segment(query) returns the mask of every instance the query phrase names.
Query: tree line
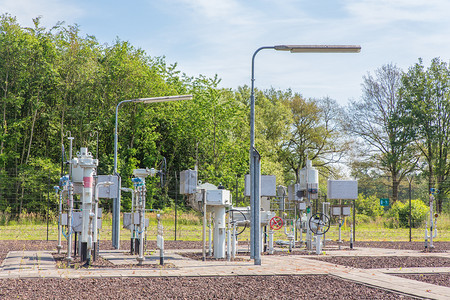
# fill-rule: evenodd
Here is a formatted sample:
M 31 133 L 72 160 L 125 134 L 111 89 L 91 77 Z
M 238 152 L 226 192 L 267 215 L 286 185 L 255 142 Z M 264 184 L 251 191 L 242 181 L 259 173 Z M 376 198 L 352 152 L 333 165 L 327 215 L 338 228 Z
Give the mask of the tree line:
M 43 27 L 38 17 L 31 28 L 21 26 L 13 16 L 5 14 L 0 17 L 0 210 L 18 215 L 22 212 L 44 212 L 48 196 L 54 206 L 57 200 L 47 192 L 67 169 L 61 163 L 68 155 L 68 136 L 74 136 L 74 152 L 86 145 L 99 161 L 98 174 L 112 174 L 113 167 L 115 108 L 121 100 L 193 93 L 193 100 L 169 103 L 151 104 L 128 103 L 119 110 L 119 151 L 118 168 L 124 186 L 131 186 L 132 169 L 146 167 L 159 167 L 163 157 L 167 163 L 165 180 L 160 188 L 158 179 L 149 180 L 149 207 L 160 208 L 172 205 L 178 171 L 198 166 L 200 180 L 223 185 L 242 194 L 244 175 L 248 173 L 250 90 L 245 84 L 235 89 L 219 88 L 220 78 L 200 76 L 195 77 L 182 73 L 175 64 L 167 64 L 164 57 L 154 57 L 127 42 L 118 39 L 111 44 L 101 44 L 93 35 L 82 36 L 78 26 L 59 23 L 49 29 Z M 339 178 L 344 175 L 339 163 L 352 158 L 352 175 L 363 179 L 360 170 L 375 170 L 376 174 L 389 174 L 392 179 L 392 193 L 405 176 L 414 173 L 428 176 L 430 185 L 440 184 L 441 198 L 445 199 L 449 166 L 447 162 L 444 104 L 448 99 L 448 91 L 443 90 L 443 70 L 448 66 L 436 59 L 433 71 L 426 70 L 420 61 L 405 74 L 392 65 L 382 67 L 393 72 L 394 82 L 387 82 L 382 69 L 364 78 L 362 99 L 351 103 L 348 107 L 341 107 L 331 98 L 306 99 L 298 93 L 272 89 L 256 92 L 256 146 L 262 157 L 262 173 L 277 175 L 277 183 L 284 185 L 298 181 L 300 171 L 310 158 L 319 169 L 323 181 L 330 177 Z M 384 106 L 390 95 L 387 115 L 376 115 L 377 109 Z

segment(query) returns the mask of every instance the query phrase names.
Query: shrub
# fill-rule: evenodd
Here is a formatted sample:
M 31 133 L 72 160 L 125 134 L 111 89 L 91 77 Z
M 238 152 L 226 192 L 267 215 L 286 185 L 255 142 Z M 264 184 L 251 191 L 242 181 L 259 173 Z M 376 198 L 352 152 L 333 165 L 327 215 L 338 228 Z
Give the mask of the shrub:
M 358 194 L 358 198 L 356 201 L 356 213 L 359 214 L 368 216 L 374 218 L 383 214 L 383 209 L 380 205 L 379 203 L 379 199 L 374 195 L 366 197 L 362 194 Z
M 362 214 L 358 214 L 354 217 L 356 217 L 356 224 L 358 225 L 371 223 L 369 222 L 373 221 L 373 218 L 369 216 Z
M 387 219 L 385 226 L 391 228 L 396 228 L 400 227 L 405 228 L 409 228 L 409 203 L 407 204 L 398 201 L 394 203 L 386 215 Z M 420 200 L 411 200 L 411 219 L 412 227 L 417 228 L 421 226 L 426 217 L 428 211 L 428 207 Z

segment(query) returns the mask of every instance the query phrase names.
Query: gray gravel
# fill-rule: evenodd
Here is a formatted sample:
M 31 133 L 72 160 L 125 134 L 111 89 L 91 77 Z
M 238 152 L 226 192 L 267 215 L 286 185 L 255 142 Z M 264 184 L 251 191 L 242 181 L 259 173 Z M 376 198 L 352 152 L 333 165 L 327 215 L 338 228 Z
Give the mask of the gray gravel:
M 419 250 L 425 251 L 424 243 L 423 241 L 419 242 L 407 242 L 399 241 L 401 242 L 379 241 L 355 241 L 355 247 L 360 247 L 381 248 L 392 249 L 415 250 Z M 427 251 L 432 252 L 446 252 L 450 251 L 450 242 L 444 242 L 436 241 L 432 244 L 436 247 L 433 249 L 428 248 Z
M 407 274 L 397 275 L 397 276 L 410 279 L 424 282 L 442 286 L 450 287 L 450 274 L 448 273 L 445 273 L 441 274 Z
M 369 256 L 312 256 L 308 259 L 314 259 L 327 262 L 334 264 L 363 269 L 393 268 L 404 268 L 427 267 L 450 267 L 450 259 L 443 257 L 428 257 L 396 256 L 371 257 Z
M 18 279 L 0 280 L 0 299 L 94 299 L 195 299 L 300 299 L 304 298 L 313 299 L 414 299 L 412 298 L 346 281 L 329 276 L 310 275 L 302 276 L 251 276 L 217 277 L 142 278 L 117 278 L 95 279 Z

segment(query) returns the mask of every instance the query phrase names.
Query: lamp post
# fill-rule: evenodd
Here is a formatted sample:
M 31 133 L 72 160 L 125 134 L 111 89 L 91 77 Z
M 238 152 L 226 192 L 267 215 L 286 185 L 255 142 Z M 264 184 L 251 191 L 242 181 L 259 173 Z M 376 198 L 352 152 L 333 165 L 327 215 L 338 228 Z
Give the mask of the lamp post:
M 118 103 L 116 107 L 115 118 L 114 145 L 114 175 L 119 176 L 117 168 L 118 137 L 118 114 L 119 108 L 122 104 L 131 102 L 132 103 L 149 103 L 164 102 L 186 100 L 190 100 L 194 97 L 191 95 L 178 95 L 176 96 L 170 96 L 147 98 L 139 98 L 127 100 L 124 100 Z M 120 245 L 120 188 L 121 184 L 119 179 L 117 198 L 113 199 L 113 205 L 112 228 L 112 244 L 114 248 L 119 249 Z
M 251 82 L 251 93 L 250 104 L 251 108 L 250 113 L 250 194 L 251 216 L 251 230 L 250 234 L 251 244 L 251 256 L 254 260 L 255 265 L 261 265 L 260 236 L 261 225 L 260 216 L 260 168 L 259 163 L 260 157 L 255 148 L 255 109 L 254 86 L 254 64 L 257 53 L 265 49 L 271 49 L 279 51 L 289 51 L 292 53 L 355 53 L 360 52 L 361 47 L 357 45 L 276 45 L 274 46 L 264 46 L 257 49 L 254 53 L 252 57 Z

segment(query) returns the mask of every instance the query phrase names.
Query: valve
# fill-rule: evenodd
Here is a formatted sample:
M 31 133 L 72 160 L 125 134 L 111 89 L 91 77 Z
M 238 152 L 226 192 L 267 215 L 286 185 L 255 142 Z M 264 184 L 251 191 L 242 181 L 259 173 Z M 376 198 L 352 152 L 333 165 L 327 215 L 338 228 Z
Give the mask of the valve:
M 330 220 L 328 216 L 322 213 L 317 213 L 310 217 L 308 224 L 310 229 L 315 235 L 320 235 L 324 234 L 329 230 L 330 226 Z
M 234 212 L 238 212 L 242 215 L 244 222 L 244 227 L 240 232 L 236 233 L 236 237 L 237 236 L 244 232 L 248 225 L 247 219 L 245 215 L 242 211 L 234 209 L 229 209 L 231 210 L 226 211 L 226 214 L 230 214 L 229 215 L 228 217 L 233 219 L 233 216 Z
M 270 228 L 274 230 L 278 230 L 282 228 L 283 226 L 283 219 L 278 216 L 273 216 L 275 217 L 271 218 L 270 223 L 269 221 Z

